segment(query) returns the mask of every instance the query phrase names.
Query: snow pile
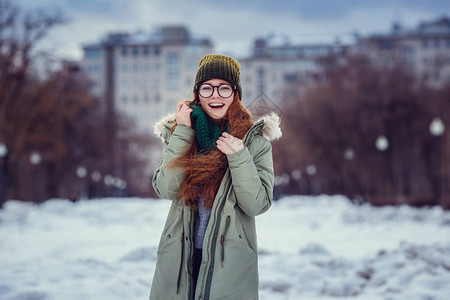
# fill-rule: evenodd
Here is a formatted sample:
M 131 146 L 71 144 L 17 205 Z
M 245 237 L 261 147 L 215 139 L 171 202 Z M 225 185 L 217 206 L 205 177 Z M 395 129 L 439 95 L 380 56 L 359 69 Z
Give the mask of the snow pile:
M 272 208 L 268 213 L 258 218 L 258 229 L 260 246 L 261 299 L 335 299 L 340 297 L 358 299 L 436 299 L 449 300 L 450 292 L 450 212 L 445 212 L 439 207 L 419 209 L 405 206 L 393 207 L 373 207 L 369 205 L 354 206 L 343 197 L 297 197 L 284 198 Z
M 284 198 L 263 215 L 256 218 L 259 238 L 260 299 L 334 299 L 349 298 L 361 300 L 388 299 L 419 299 L 448 300 L 450 293 L 450 213 L 437 208 L 416 209 L 404 206 L 375 208 L 368 205 L 354 206 L 344 197 L 306 197 L 297 196 Z M 51 200 L 40 206 L 10 201 L 0 213 L 0 299 L 12 300 L 121 299 L 147 299 L 155 264 L 157 246 L 170 201 L 127 198 L 84 201 L 75 204 L 62 200 Z
M 319 245 L 311 244 L 301 250 L 298 255 L 280 255 L 265 253 L 261 256 L 260 263 L 261 272 L 267 276 L 261 276 L 262 299 L 332 299 L 338 297 L 350 297 L 357 299 L 448 299 L 450 292 L 450 245 L 444 247 L 436 245 L 419 246 L 402 242 L 398 249 L 391 251 L 381 251 L 373 258 L 352 260 L 340 257 L 334 257 Z M 316 253 L 311 253 L 312 248 L 318 250 Z

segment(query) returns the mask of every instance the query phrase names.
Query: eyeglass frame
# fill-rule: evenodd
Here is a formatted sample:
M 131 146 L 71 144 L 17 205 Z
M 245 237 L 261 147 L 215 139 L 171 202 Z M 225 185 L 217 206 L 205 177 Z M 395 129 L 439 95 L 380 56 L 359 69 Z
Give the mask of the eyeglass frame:
M 206 97 L 202 96 L 204 98 L 208 98 L 212 97 L 216 88 L 217 88 L 217 92 L 220 97 L 223 98 L 227 98 L 231 97 L 236 90 L 237 88 L 237 86 L 232 84 L 224 83 L 217 86 L 214 86 L 208 83 L 203 83 L 196 85 L 196 87 L 195 87 L 198 94 L 199 96 L 200 94 L 200 90 L 199 88 L 203 85 L 208 85 L 212 87 L 212 92 L 210 96 Z M 232 93 L 231 95 L 227 97 L 223 97 L 220 93 L 220 92 L 219 88 L 225 85 L 230 86 L 232 89 Z

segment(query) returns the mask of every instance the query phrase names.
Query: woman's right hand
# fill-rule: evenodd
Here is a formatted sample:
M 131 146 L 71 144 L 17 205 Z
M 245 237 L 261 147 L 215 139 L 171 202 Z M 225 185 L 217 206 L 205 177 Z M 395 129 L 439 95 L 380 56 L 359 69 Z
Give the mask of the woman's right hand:
M 190 116 L 193 110 L 184 102 L 182 103 L 177 104 L 175 115 L 176 121 L 178 125 L 183 125 L 192 128 L 192 124 Z

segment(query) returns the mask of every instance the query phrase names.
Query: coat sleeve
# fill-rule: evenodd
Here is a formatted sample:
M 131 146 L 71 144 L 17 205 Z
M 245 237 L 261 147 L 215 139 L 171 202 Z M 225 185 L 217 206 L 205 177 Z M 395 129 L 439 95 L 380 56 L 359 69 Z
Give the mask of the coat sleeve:
M 239 152 L 227 156 L 232 179 L 232 183 L 237 199 L 238 204 L 245 214 L 253 217 L 263 213 L 269 209 L 271 205 L 273 197 L 274 173 L 273 167 L 272 148 L 270 142 L 261 136 L 255 137 L 250 145 Z
M 192 143 L 194 138 L 194 129 L 182 125 L 178 125 L 172 134 L 167 138 L 163 153 L 163 156 L 160 164 L 153 176 L 152 183 L 154 189 L 159 196 L 166 199 L 175 200 L 184 177 L 183 171 L 179 168 L 171 168 L 167 167 L 167 164 L 184 153 Z

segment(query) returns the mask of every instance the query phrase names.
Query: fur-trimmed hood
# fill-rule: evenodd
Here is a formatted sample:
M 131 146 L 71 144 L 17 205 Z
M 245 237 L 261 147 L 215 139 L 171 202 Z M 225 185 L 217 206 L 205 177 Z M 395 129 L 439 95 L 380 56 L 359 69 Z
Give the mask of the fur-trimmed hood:
M 257 126 L 262 122 L 262 134 L 267 140 L 272 141 L 281 138 L 282 134 L 280 127 L 280 121 L 281 123 L 280 117 L 276 114 L 272 112 L 261 117 L 255 122 L 253 126 Z M 175 121 L 175 114 L 171 113 L 162 118 L 154 124 L 153 129 L 154 127 L 154 134 L 158 137 L 164 142 L 165 138 L 163 136 L 163 132 L 165 128 L 170 129 Z

